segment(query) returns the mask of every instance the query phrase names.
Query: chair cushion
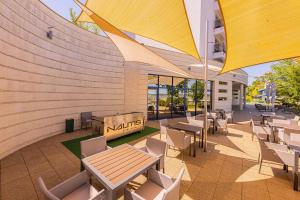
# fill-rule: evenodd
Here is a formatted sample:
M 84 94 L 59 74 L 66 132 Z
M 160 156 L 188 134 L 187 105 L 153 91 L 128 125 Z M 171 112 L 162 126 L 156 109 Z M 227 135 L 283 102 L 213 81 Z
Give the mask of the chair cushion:
M 71 193 L 64 197 L 63 200 L 87 200 L 91 198 L 92 197 L 96 196 L 98 192 L 93 186 L 88 184 L 84 184 L 75 190 Z
M 269 127 L 259 126 L 255 126 L 254 125 L 253 130 L 256 134 L 271 135 L 271 129 Z
M 150 181 L 146 181 L 142 186 L 135 191 L 135 193 L 136 193 L 142 197 L 147 200 L 158 200 L 163 199 L 164 194 L 166 190 L 158 185 Z

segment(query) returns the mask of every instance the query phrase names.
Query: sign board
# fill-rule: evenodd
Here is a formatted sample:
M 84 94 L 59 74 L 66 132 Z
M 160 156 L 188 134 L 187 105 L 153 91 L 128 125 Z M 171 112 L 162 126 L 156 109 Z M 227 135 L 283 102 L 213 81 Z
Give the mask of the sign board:
M 117 115 L 101 117 L 95 117 L 93 121 L 94 125 L 94 127 L 98 127 L 101 134 L 105 136 L 107 140 L 111 140 L 125 135 L 143 130 L 144 128 L 145 121 L 144 120 L 144 114 L 139 112 L 135 112 L 133 113 L 129 113 Z

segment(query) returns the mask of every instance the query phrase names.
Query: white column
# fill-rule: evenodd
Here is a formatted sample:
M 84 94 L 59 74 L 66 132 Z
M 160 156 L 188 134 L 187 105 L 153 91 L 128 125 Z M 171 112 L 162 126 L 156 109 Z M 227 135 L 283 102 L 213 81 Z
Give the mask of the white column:
M 208 151 L 207 150 L 207 132 L 208 128 L 207 123 L 208 123 L 207 118 L 207 81 L 208 63 L 208 20 L 206 20 L 206 26 L 205 43 L 205 57 L 204 74 L 204 107 L 205 112 L 204 125 L 204 142 L 205 140 L 204 147 L 204 152 Z
M 242 83 L 240 86 L 240 95 L 239 99 L 240 103 L 240 110 L 243 110 L 244 106 L 244 86 Z

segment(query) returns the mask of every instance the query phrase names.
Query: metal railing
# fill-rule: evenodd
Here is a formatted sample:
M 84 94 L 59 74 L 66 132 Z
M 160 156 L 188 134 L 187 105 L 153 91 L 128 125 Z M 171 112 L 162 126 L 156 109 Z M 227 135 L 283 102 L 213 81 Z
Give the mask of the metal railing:
M 226 53 L 226 50 L 224 44 L 223 44 L 218 43 L 214 44 L 214 53 L 216 53 L 221 52 Z
M 220 19 L 216 19 L 214 23 L 216 29 L 217 28 L 223 27 L 223 24 L 221 20 Z

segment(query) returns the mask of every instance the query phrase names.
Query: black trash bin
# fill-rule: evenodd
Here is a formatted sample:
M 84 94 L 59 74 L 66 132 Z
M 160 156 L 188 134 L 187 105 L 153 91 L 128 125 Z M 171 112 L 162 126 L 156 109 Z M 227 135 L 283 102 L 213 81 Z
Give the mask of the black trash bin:
M 66 128 L 65 132 L 68 133 L 70 133 L 74 131 L 74 119 L 70 118 L 72 119 L 66 119 Z

